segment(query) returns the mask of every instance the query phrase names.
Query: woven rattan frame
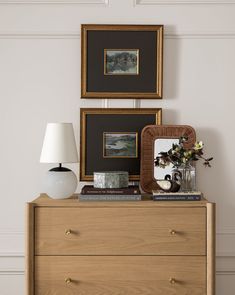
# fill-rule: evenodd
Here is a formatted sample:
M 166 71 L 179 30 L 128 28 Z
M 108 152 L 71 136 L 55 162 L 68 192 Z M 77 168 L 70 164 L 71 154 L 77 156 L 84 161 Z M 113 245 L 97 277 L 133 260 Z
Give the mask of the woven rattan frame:
M 169 138 L 179 138 L 182 136 L 187 136 L 189 140 L 185 144 L 185 148 L 189 148 L 193 146 L 196 140 L 196 135 L 195 131 L 191 126 L 183 125 L 163 125 L 159 126 L 153 125 L 148 125 L 142 130 L 141 139 L 141 156 L 140 183 L 141 187 L 144 191 L 148 193 L 152 193 L 152 190 L 157 190 L 159 188 L 154 177 L 154 143 L 156 139 L 164 138 L 168 139 Z

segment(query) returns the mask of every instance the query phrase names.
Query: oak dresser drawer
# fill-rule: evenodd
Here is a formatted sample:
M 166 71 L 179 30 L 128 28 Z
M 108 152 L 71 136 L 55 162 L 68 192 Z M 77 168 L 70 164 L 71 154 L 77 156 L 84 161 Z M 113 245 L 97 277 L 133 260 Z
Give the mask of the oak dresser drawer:
M 97 256 L 77 256 L 73 257 L 69 256 L 38 256 L 35 260 L 35 295 L 94 295 L 98 294 L 107 295 L 118 295 L 122 294 L 129 295 L 141 294 L 156 295 L 206 295 L 206 260 L 205 256 L 198 257 L 188 256 L 121 256 L 117 257 L 113 256 L 105 256 L 101 257 Z
M 186 208 L 143 208 L 145 207 L 137 208 L 92 208 L 92 206 L 88 208 L 68 208 L 64 207 L 56 208 L 39 207 L 35 209 L 35 254 L 38 255 L 206 255 L 206 208 L 202 207 Z

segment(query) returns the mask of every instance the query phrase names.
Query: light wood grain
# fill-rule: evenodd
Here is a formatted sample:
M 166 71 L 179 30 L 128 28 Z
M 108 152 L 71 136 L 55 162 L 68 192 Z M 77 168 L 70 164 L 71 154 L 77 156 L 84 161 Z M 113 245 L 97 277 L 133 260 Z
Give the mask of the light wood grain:
M 76 195 L 64 200 L 53 200 L 42 194 L 32 204 L 28 205 L 27 214 L 28 218 L 27 227 L 28 236 L 27 241 L 27 295 L 109 295 L 143 294 L 150 295 L 215 295 L 215 206 L 204 199 L 199 202 L 154 202 L 149 200 L 138 202 L 79 202 Z M 67 235 L 65 230 L 69 230 Z M 171 230 L 176 233 L 171 234 Z
M 206 255 L 206 208 L 99 208 L 35 208 L 35 251 L 37 255 Z M 67 229 L 71 230 L 70 235 L 65 233 Z M 171 230 L 175 230 L 175 234 L 171 234 Z
M 213 203 L 208 203 L 207 206 L 207 295 L 215 295 L 215 251 L 216 253 L 215 244 L 215 224 L 216 226 L 215 219 L 215 204 Z
M 34 204 L 32 203 L 27 203 L 26 210 L 26 238 L 25 242 L 26 254 L 25 258 L 26 268 L 25 279 L 26 277 L 26 294 L 29 295 L 33 295 L 34 293 Z
M 206 295 L 206 261 L 205 257 L 190 257 L 145 256 L 131 256 L 133 257 L 123 256 L 116 257 L 110 256 L 97 257 L 81 256 L 72 257 L 36 256 L 35 279 L 36 290 L 35 295 L 102 295 L 129 295 L 139 295 L 143 294 L 154 295 Z M 65 282 L 66 279 L 71 279 L 70 284 Z M 176 283 L 171 283 L 169 279 L 174 279 Z
M 169 208 L 176 207 L 185 208 L 189 208 L 205 207 L 208 202 L 206 199 L 202 198 L 202 201 L 186 201 L 188 202 L 180 201 L 170 201 L 172 202 L 160 201 L 161 202 L 151 200 L 151 195 L 143 195 L 143 201 L 137 201 L 125 202 L 121 201 L 99 202 L 83 202 L 79 201 L 79 195 L 75 194 L 69 198 L 60 200 L 57 200 L 50 198 L 45 194 L 42 194 L 32 202 L 38 207 L 66 207 L 97 208 L 127 208 L 131 207 L 138 208 L 151 208 L 160 207 Z

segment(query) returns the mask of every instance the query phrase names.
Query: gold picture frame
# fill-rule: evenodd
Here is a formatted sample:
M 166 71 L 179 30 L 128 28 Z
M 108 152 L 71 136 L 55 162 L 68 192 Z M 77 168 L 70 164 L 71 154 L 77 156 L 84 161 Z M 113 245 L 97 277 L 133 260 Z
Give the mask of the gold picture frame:
M 122 98 L 161 99 L 163 94 L 163 39 L 164 25 L 112 25 L 90 24 L 83 24 L 81 27 L 81 98 L 85 98 L 89 99 L 96 98 Z M 108 48 L 119 48 L 139 49 L 141 54 L 141 60 L 139 63 L 138 75 L 106 75 L 104 69 L 104 49 Z M 136 44 L 132 48 L 132 44 Z
M 153 124 L 160 125 L 162 121 L 162 108 L 145 108 L 141 109 L 125 108 L 111 108 L 107 109 L 101 108 L 81 108 L 80 111 L 80 181 L 93 181 L 93 173 L 97 171 L 104 171 L 125 170 L 129 172 L 129 181 L 137 181 L 140 179 L 140 175 L 141 135 L 141 131 L 146 125 Z M 103 132 L 138 132 L 138 158 L 103 158 Z

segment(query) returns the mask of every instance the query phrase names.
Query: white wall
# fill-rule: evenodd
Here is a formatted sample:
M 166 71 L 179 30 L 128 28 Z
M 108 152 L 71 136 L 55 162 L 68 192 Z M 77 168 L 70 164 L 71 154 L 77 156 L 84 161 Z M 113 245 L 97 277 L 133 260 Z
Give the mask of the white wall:
M 80 100 L 80 23 L 110 23 L 165 24 L 164 69 L 164 100 L 141 100 L 141 107 L 163 107 L 163 124 L 188 124 L 195 127 L 199 138 L 205 142 L 208 155 L 214 155 L 213 168 L 206 170 L 198 164 L 198 185 L 208 199 L 217 203 L 217 285 L 218 295 L 233 295 L 235 287 L 235 220 L 234 216 L 235 202 L 234 160 L 233 151 L 235 144 L 234 133 L 235 117 L 234 113 L 235 101 L 234 73 L 235 65 L 235 0 L 75 0 L 0 0 L 0 160 L 1 166 L 0 185 L 1 189 L 0 224 L 0 295 L 24 295 L 24 204 L 39 195 L 41 180 L 49 167 L 45 164 L 39 164 L 39 158 L 46 122 L 65 121 L 74 123 L 77 139 L 79 141 L 79 107 L 103 107 L 106 103 L 110 107 L 133 107 L 136 103 L 132 100 Z M 70 165 L 77 172 L 77 165 Z

